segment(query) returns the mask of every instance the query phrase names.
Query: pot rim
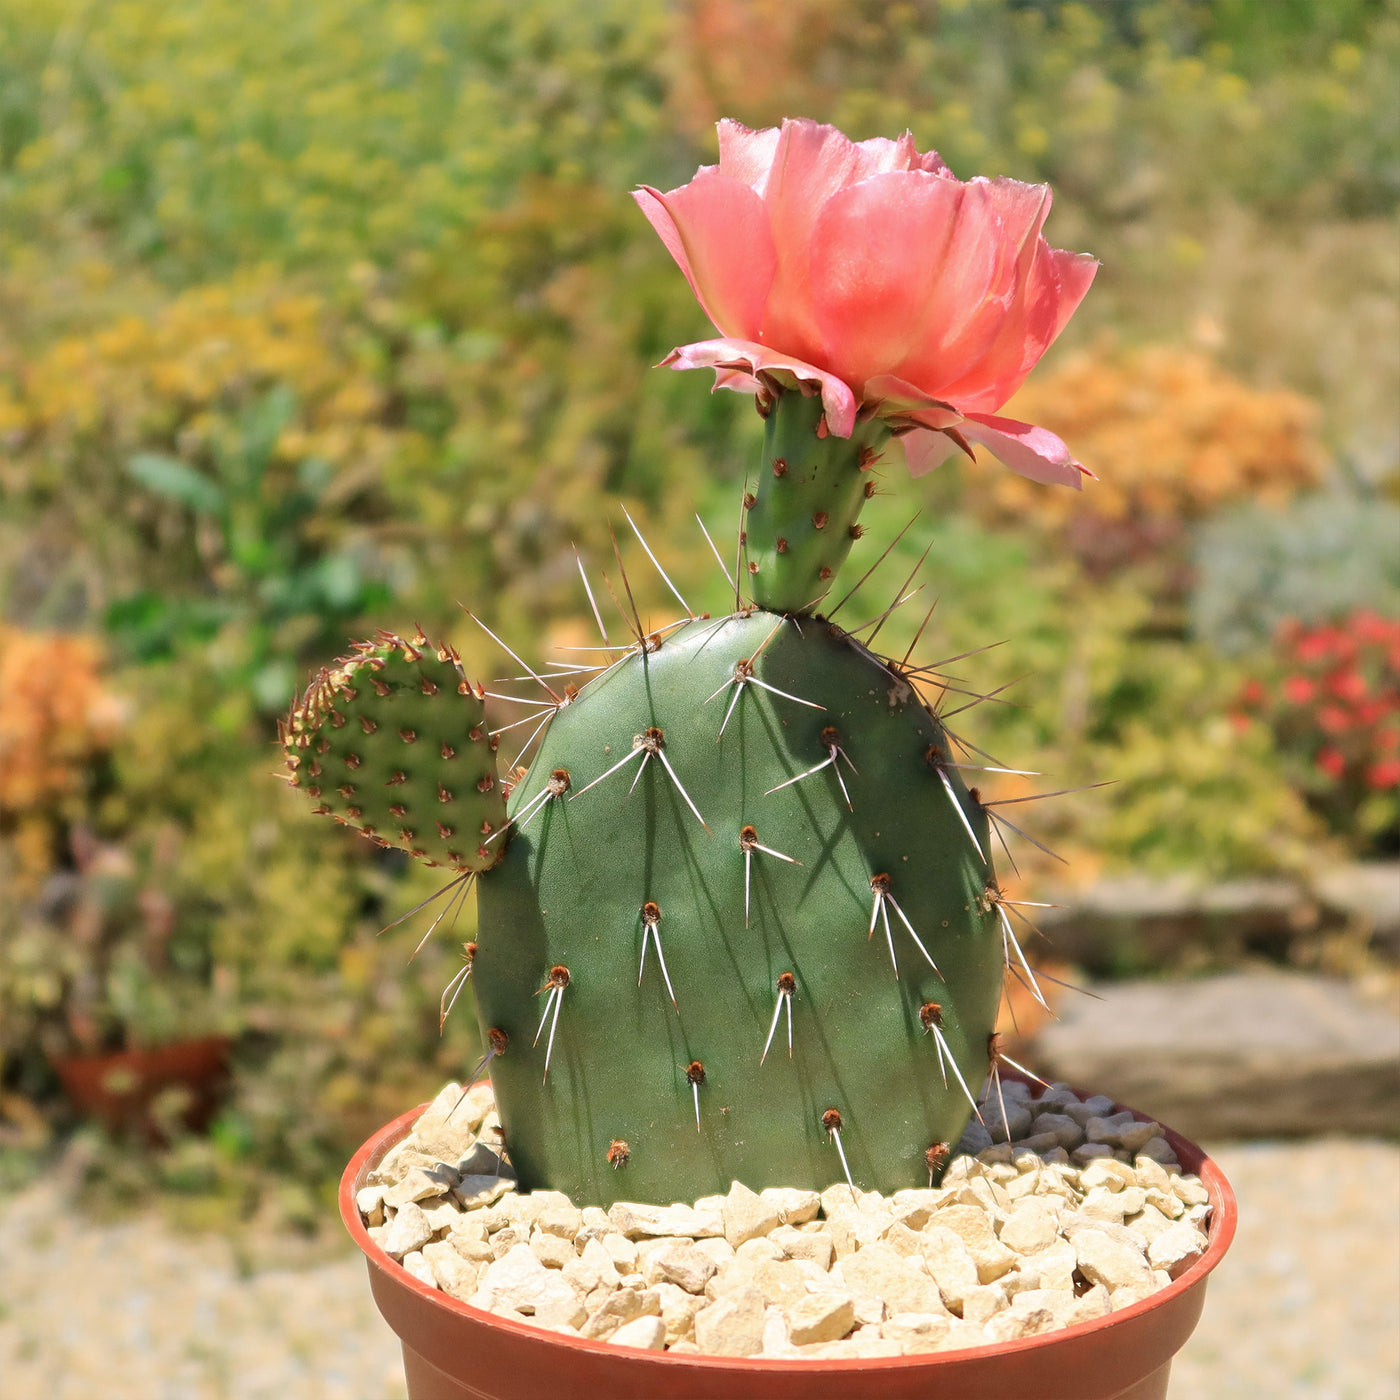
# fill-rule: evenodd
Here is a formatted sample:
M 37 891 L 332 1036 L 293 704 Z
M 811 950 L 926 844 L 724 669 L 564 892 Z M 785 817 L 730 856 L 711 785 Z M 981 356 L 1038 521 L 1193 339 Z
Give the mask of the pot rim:
M 1163 1123 L 1164 1132 L 1183 1170 L 1199 1176 L 1209 1193 L 1212 1208 L 1205 1252 L 1182 1274 L 1163 1289 L 1116 1312 L 1031 1337 L 944 1352 L 887 1357 L 801 1358 L 751 1356 L 738 1358 L 685 1353 L 672 1357 L 668 1351 L 637 1351 L 651 1363 L 708 1368 L 716 1377 L 756 1367 L 798 1373 L 869 1373 L 870 1369 L 895 1370 L 938 1362 L 973 1362 L 1036 1349 L 1087 1336 L 1142 1317 L 1198 1287 L 1224 1256 L 1234 1237 L 1239 1215 L 1235 1195 L 1221 1168 L 1198 1146 Z M 422 1302 L 480 1324 L 492 1326 L 529 1342 L 560 1347 L 561 1354 L 580 1349 L 614 1357 L 628 1354 L 609 1343 L 560 1333 L 512 1320 L 465 1303 L 417 1279 L 370 1239 L 356 1202 L 356 1195 L 371 1166 L 407 1135 L 428 1102 L 406 1112 L 373 1134 L 349 1161 L 340 1181 L 338 1199 L 342 1222 L 371 1265 L 391 1274 L 395 1283 L 417 1295 Z M 1114 1112 L 1129 1111 L 1140 1121 L 1161 1121 L 1116 1102 Z

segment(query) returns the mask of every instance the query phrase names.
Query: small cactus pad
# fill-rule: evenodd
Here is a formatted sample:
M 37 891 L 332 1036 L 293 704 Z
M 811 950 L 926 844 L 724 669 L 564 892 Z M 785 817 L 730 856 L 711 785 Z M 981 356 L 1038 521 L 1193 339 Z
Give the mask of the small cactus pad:
M 482 691 L 467 680 L 455 650 L 431 645 L 420 633 L 411 640 L 382 631 L 375 641 L 355 644 L 352 655 L 316 676 L 279 729 L 291 783 L 316 801 L 313 810 L 357 829 L 381 845 L 398 847 L 428 863 L 475 871 L 487 870 L 502 858 L 505 838 L 491 840 L 506 823 L 505 798 L 496 769 L 495 742 L 486 731 Z
M 473 975 L 481 1024 L 508 1030 L 512 1051 L 491 1066 L 504 1132 L 522 1184 L 562 1189 L 580 1200 L 688 1200 L 730 1184 L 826 1186 L 844 1172 L 826 1114 L 836 1108 L 842 1149 L 858 1186 L 885 1191 L 926 1184 L 930 1144 L 957 1140 L 988 1067 L 988 1044 L 1003 981 L 1003 937 L 991 902 L 987 815 L 950 766 L 945 732 L 901 676 L 829 623 L 747 610 L 724 620 L 696 619 L 613 668 L 554 717 L 535 763 L 512 799 L 517 814 L 535 804 L 500 866 L 478 882 L 479 940 Z

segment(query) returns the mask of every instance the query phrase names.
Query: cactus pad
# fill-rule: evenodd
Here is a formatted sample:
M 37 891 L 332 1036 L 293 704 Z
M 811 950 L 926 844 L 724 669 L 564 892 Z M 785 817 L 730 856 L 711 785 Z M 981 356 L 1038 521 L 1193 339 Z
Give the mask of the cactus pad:
M 479 883 L 479 936 L 473 974 L 482 1026 L 506 1030 L 511 1049 L 491 1066 L 507 1144 L 523 1185 L 549 1185 L 587 1201 L 692 1199 L 730 1184 L 824 1186 L 841 1175 L 829 1110 L 858 1185 L 887 1191 L 928 1181 L 929 1149 L 958 1138 L 982 1080 L 1003 974 L 1003 944 L 989 889 L 986 815 L 947 767 L 944 733 L 907 683 L 849 637 L 820 620 L 749 611 L 716 621 L 696 619 L 589 685 L 555 717 L 513 807 L 534 813 L 497 868 Z M 626 1169 L 618 1168 L 616 1142 L 627 1143 Z
M 279 730 L 291 783 L 317 802 L 313 810 L 353 827 L 384 846 L 397 846 L 430 863 L 474 872 L 488 869 L 502 857 L 505 800 L 495 762 L 495 741 L 487 734 L 482 691 L 468 681 L 452 648 L 432 646 L 420 633 L 412 641 L 383 632 L 376 641 L 356 644 L 352 655 L 316 676 Z

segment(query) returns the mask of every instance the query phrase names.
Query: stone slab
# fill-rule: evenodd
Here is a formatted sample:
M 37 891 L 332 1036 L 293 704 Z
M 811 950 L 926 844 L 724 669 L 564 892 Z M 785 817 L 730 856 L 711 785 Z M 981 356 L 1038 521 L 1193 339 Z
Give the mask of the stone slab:
M 1393 983 L 1371 995 L 1348 981 L 1267 969 L 1202 978 L 1100 984 L 1094 988 L 1102 1002 L 1068 993 L 1060 1003 L 1060 1020 L 1042 1029 L 1029 1054 L 1043 1076 L 1114 1097 L 1196 1139 L 1292 1136 L 1323 1133 L 1393 1134 L 1400 1102 L 1400 1023 Z
M 1286 964 L 1297 959 L 1324 938 L 1346 929 L 1359 934 L 1378 955 L 1400 960 L 1400 861 L 1324 865 L 1306 882 L 1282 876 L 1267 876 L 1212 883 L 1186 871 L 1167 876 L 1126 875 L 1105 878 L 1087 889 L 1042 889 L 1035 897 L 1052 901 L 1057 907 L 1040 911 L 1036 921 L 1047 935 L 1056 956 L 1099 976 L 1110 977 L 1189 966 L 1233 967 L 1250 957 Z

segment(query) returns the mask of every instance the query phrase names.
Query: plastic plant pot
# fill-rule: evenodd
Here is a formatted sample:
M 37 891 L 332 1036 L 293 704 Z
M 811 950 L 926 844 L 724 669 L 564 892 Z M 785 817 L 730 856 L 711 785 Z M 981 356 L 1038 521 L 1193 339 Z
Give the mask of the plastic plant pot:
M 558 1397 L 604 1396 L 615 1400 L 842 1400 L 1156 1400 L 1166 1400 L 1172 1358 L 1193 1332 L 1203 1307 L 1208 1277 L 1230 1246 L 1237 1224 L 1236 1200 L 1224 1175 L 1199 1147 L 1167 1128 L 1166 1135 L 1184 1171 L 1200 1176 L 1212 1201 L 1206 1252 L 1162 1291 L 1112 1314 L 1047 1334 L 979 1348 L 888 1358 L 840 1359 L 729 1358 L 625 1349 L 540 1329 L 474 1308 L 417 1280 L 372 1242 L 356 1205 L 356 1195 L 374 1165 L 410 1131 L 425 1104 L 381 1128 L 354 1156 L 342 1177 L 339 1199 L 342 1220 L 367 1259 L 372 1294 L 383 1316 L 401 1340 L 410 1400 L 554 1400 Z

